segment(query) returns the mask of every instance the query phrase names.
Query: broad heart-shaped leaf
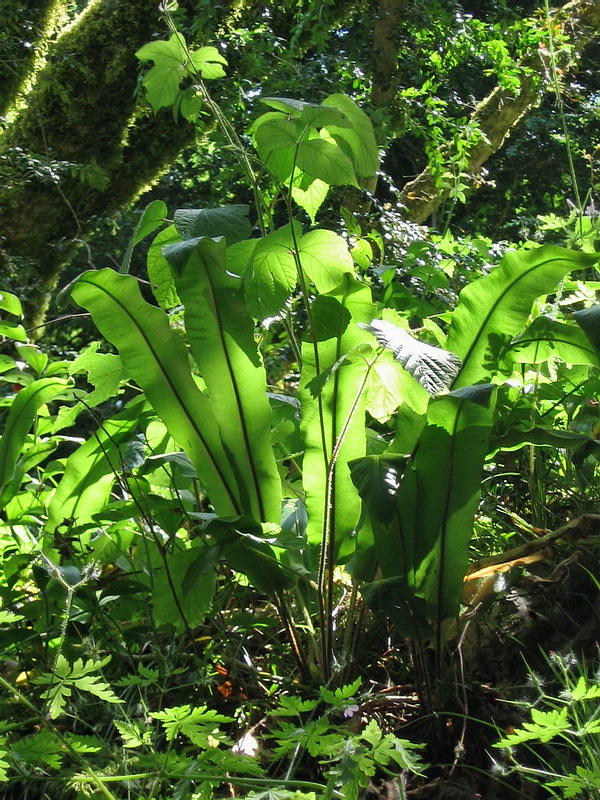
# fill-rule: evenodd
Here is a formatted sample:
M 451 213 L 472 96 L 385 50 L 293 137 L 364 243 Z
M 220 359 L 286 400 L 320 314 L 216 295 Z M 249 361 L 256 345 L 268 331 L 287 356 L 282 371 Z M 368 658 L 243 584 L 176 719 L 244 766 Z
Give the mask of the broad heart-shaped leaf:
M 288 118 L 281 116 L 273 119 L 269 117 L 261 124 L 256 128 L 255 135 L 257 148 L 263 159 L 266 163 L 269 154 L 273 151 L 282 150 L 295 146 L 301 133 L 301 128 L 297 122 Z
M 203 209 L 179 209 L 175 211 L 174 218 L 175 228 L 183 240 L 201 237 L 224 237 L 229 245 L 249 238 L 253 229 L 248 218 L 249 206 L 242 204 L 223 207 Z
M 160 200 L 155 200 L 146 206 L 134 230 L 134 234 L 123 258 L 120 269 L 120 273 L 128 273 L 130 265 L 132 253 L 135 246 L 151 233 L 163 224 L 167 213 L 167 208 L 164 202 Z
M 302 110 L 301 117 L 302 122 L 316 128 L 335 126 L 343 128 L 351 128 L 353 125 L 352 121 L 338 108 L 332 106 L 328 106 L 312 104 L 307 103 Z
M 289 179 L 294 168 L 295 160 L 296 144 L 301 134 L 301 130 L 297 122 L 283 117 L 275 112 L 269 112 L 257 120 L 254 127 L 254 137 L 256 148 L 263 163 L 275 179 L 283 183 Z
M 145 45 L 136 52 L 137 58 L 141 61 L 153 60 L 156 64 L 146 74 L 142 80 L 148 94 L 148 99 L 155 113 L 163 107 L 170 106 L 174 101 L 178 91 L 180 82 L 187 72 L 185 65 L 187 58 L 187 50 L 184 37 L 179 33 L 175 33 L 166 41 L 156 41 Z
M 221 439 L 233 471 L 244 511 L 259 521 L 279 523 L 281 512 L 281 483 L 271 443 L 271 408 L 267 397 L 266 376 L 254 336 L 254 323 L 245 306 L 241 280 L 228 275 L 225 264 L 225 239 L 192 239 L 166 248 L 164 254 L 172 265 L 177 291 L 185 307 L 185 325 L 193 355 L 207 388 L 212 409 L 217 420 Z
M 513 342 L 510 350 L 507 355 L 508 359 L 518 363 L 526 363 L 537 364 L 545 362 L 554 355 L 571 364 L 587 364 L 600 367 L 599 353 L 581 328 L 575 325 L 562 323 L 544 316 L 535 319 L 526 331 Z
M 353 262 L 346 241 L 340 236 L 329 230 L 314 230 L 301 237 L 299 245 L 300 262 L 303 270 L 314 284 L 320 293 L 326 293 L 336 288 L 342 281 L 345 274 L 354 274 Z
M 208 613 L 216 586 L 218 552 L 216 548 L 207 546 L 202 543 L 194 542 L 190 549 L 176 549 L 166 557 L 166 563 L 156 568 L 152 596 L 152 613 L 154 621 L 157 626 L 167 625 L 174 628 L 176 632 L 182 633 L 186 630 L 185 621 L 190 628 L 195 628 L 203 623 Z M 181 611 L 186 619 L 182 618 Z
M 181 239 L 174 225 L 170 225 L 155 237 L 148 251 L 147 258 L 147 269 L 152 291 L 161 308 L 169 310 L 181 304 L 177 295 L 169 263 L 163 256 L 162 251 L 165 246 L 179 242 Z
M 307 538 L 311 545 L 318 547 L 323 544 L 324 531 L 328 531 L 338 562 L 344 562 L 353 554 L 356 543 L 353 537 L 361 512 L 360 498 L 351 480 L 348 461 L 366 454 L 365 422 L 365 385 L 368 375 L 367 361 L 342 361 L 316 398 L 312 396 L 309 385 L 317 376 L 330 368 L 352 349 L 368 340 L 368 335 L 358 327 L 357 322 L 370 322 L 374 312 L 370 289 L 347 275 L 342 285 L 329 293 L 318 296 L 311 306 L 313 327 L 317 342 L 307 338 L 302 343 L 303 360 L 299 394 L 301 402 L 301 431 L 304 441 L 303 478 L 308 516 Z M 337 458 L 332 465 L 332 456 L 336 450 Z
M 190 372 L 187 352 L 183 344 L 170 328 L 168 318 L 163 311 L 146 303 L 141 295 L 138 282 L 133 277 L 120 275 L 109 269 L 84 272 L 72 286 L 71 293 L 75 301 L 89 311 L 98 329 L 118 350 L 125 368 L 143 391 L 159 417 L 164 421 L 174 439 L 186 452 L 194 465 L 201 480 L 218 515 L 228 516 L 240 513 L 242 508 L 231 468 L 219 436 L 218 426 L 208 399 L 197 387 Z
M 294 254 L 295 241 L 299 241 L 301 234 L 301 225 L 295 221 L 259 240 L 254 248 L 249 261 L 245 279 L 245 294 L 247 306 L 251 315 L 260 320 L 276 316 L 281 312 L 297 283 L 297 269 Z
M 504 360 L 513 338 L 523 330 L 535 299 L 556 289 L 560 280 L 573 269 L 585 269 L 596 262 L 597 258 L 550 244 L 533 250 L 506 253 L 498 266 L 486 276 L 469 284 L 461 292 L 458 305 L 453 315 L 446 345 L 447 349 L 459 356 L 463 362 L 462 368 L 453 384 L 454 388 L 484 382 L 492 379 Z
M 402 403 L 404 382 L 406 374 L 389 351 L 383 351 L 379 356 L 372 369 L 366 389 L 367 395 L 366 408 L 370 415 L 379 422 L 386 422 Z M 407 375 L 406 379 L 411 380 Z
M 65 391 L 68 386 L 67 381 L 55 378 L 42 378 L 33 382 L 19 391 L 15 397 L 10 407 L 0 442 L 0 508 L 3 507 L 8 498 L 4 496 L 6 487 L 13 476 L 17 462 L 22 451 L 28 433 L 39 409 L 42 405 L 52 400 Z
M 294 201 L 307 212 L 313 224 L 315 223 L 316 215 L 326 198 L 329 190 L 329 185 L 320 179 L 314 179 L 304 187 L 304 183 L 310 179 L 306 177 L 301 185 L 294 185 L 291 190 Z
M 415 578 L 415 594 L 425 599 L 428 618 L 433 621 L 438 644 L 441 636 L 441 622 L 458 614 L 461 589 L 468 562 L 468 550 L 473 528 L 473 519 L 479 501 L 482 471 L 492 424 L 496 390 L 491 384 L 459 389 L 429 404 L 427 425 L 419 440 L 418 449 L 411 468 L 416 479 L 414 487 L 405 492 L 403 483 L 398 494 L 399 515 L 412 526 Z M 409 536 L 409 528 L 407 524 L 402 530 Z M 407 504 L 414 504 L 410 511 Z
M 297 166 L 309 176 L 320 179 L 331 185 L 349 185 L 358 186 L 352 161 L 338 145 L 320 138 L 304 139 L 298 146 L 297 159 Z
M 369 118 L 352 99 L 343 94 L 332 94 L 323 101 L 322 106 L 331 106 L 339 109 L 352 124 L 351 128 L 344 127 L 330 123 L 326 126 L 328 131 L 340 144 L 344 143 L 349 154 L 353 161 L 355 169 L 357 175 L 364 178 L 375 175 L 379 166 L 379 153 L 372 125 Z
M 0 319 L 0 335 L 9 339 L 24 343 L 28 340 L 27 334 L 24 327 L 20 324 L 13 321 Z

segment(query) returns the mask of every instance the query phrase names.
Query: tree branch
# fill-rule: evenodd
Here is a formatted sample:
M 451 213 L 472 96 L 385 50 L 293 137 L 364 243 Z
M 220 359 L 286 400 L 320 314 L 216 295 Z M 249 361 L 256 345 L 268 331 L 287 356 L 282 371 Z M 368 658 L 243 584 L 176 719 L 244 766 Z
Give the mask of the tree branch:
M 520 92 L 514 93 L 497 86 L 486 98 L 480 102 L 470 118 L 483 135 L 470 151 L 468 162 L 465 170 L 473 181 L 479 176 L 482 167 L 491 156 L 499 150 L 515 126 L 531 108 L 535 106 L 541 99 L 547 72 L 547 62 L 536 52 L 524 66 L 532 70 L 521 79 Z M 428 166 L 416 178 L 405 185 L 398 200 L 406 207 L 406 216 L 414 222 L 422 223 L 443 204 L 449 195 L 450 187 L 441 186 Z M 557 17 L 564 35 L 569 35 L 576 54 L 600 31 L 600 0 L 574 0 L 558 11 Z M 453 156 L 453 150 L 448 148 L 448 157 Z

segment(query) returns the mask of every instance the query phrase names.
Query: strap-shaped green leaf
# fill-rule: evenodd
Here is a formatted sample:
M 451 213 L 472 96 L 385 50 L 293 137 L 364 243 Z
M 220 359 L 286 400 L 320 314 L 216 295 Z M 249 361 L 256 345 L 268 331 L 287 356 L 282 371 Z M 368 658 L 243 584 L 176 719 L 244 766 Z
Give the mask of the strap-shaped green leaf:
M 590 436 L 562 429 L 550 429 L 535 427 L 528 430 L 511 429 L 501 436 L 493 437 L 490 441 L 490 454 L 494 456 L 497 451 L 515 451 L 527 445 L 544 446 L 568 450 L 587 445 L 590 452 L 595 452 L 600 459 L 600 442 Z
M 426 638 L 435 632 L 440 637 L 442 621 L 457 616 L 462 584 L 468 561 L 468 548 L 480 491 L 481 475 L 491 428 L 496 389 L 489 384 L 461 389 L 429 403 L 427 425 L 421 436 L 414 461 L 409 466 L 407 457 L 390 453 L 358 459 L 351 465 L 353 477 L 372 519 L 375 545 L 383 579 L 367 586 L 365 597 L 371 608 L 385 610 L 404 635 Z M 426 620 L 434 624 L 434 629 L 427 629 Z
M 9 499 L 5 492 L 7 485 L 13 476 L 17 462 L 22 451 L 27 436 L 39 408 L 62 393 L 68 385 L 67 381 L 55 378 L 43 378 L 33 382 L 20 390 L 14 399 L 9 410 L 3 434 L 0 440 L 0 508 Z
M 524 329 L 535 298 L 555 290 L 560 280 L 571 270 L 589 267 L 596 262 L 598 257 L 552 245 L 547 245 L 530 251 L 509 252 L 504 256 L 499 265 L 486 276 L 470 284 L 461 292 L 458 305 L 453 315 L 446 346 L 463 360 L 463 366 L 454 383 L 454 389 L 491 380 L 507 354 L 513 338 Z
M 482 471 L 492 424 L 496 388 L 488 384 L 458 390 L 429 404 L 427 426 L 420 438 L 417 452 L 412 466 L 416 479 L 416 492 L 407 498 L 403 485 L 398 494 L 400 517 L 406 517 L 407 510 L 412 521 L 415 571 L 415 594 L 425 599 L 429 617 L 435 624 L 436 634 L 440 635 L 442 620 L 457 616 L 462 583 L 468 562 L 468 549 L 473 529 L 473 519 L 479 501 Z M 414 512 L 408 505 L 414 503 Z
M 368 368 L 367 360 L 341 360 L 345 354 L 369 339 L 369 335 L 358 327 L 358 322 L 370 322 L 374 312 L 370 289 L 346 275 L 342 286 L 329 293 L 318 296 L 311 306 L 313 325 L 317 339 L 317 358 L 312 340 L 306 339 L 302 344 L 303 361 L 300 385 L 300 396 L 302 407 L 301 430 L 304 440 L 303 478 L 308 516 L 307 538 L 312 545 L 321 546 L 324 531 L 328 530 L 335 545 L 336 558 L 343 562 L 351 556 L 355 543 L 351 537 L 360 517 L 361 501 L 351 479 L 348 461 L 365 455 L 366 446 L 364 414 L 366 397 L 365 384 Z M 312 396 L 308 383 L 337 364 L 317 397 Z M 330 465 L 335 453 L 335 464 Z
M 185 307 L 185 325 L 194 358 L 207 387 L 211 405 L 218 422 L 221 439 L 231 464 L 240 493 L 244 511 L 259 521 L 279 522 L 281 513 L 281 483 L 271 444 L 271 408 L 267 397 L 266 375 L 254 336 L 254 323 L 246 308 L 241 280 L 228 275 L 225 265 L 225 239 L 217 241 L 209 238 L 196 238 L 166 248 L 164 254 L 172 265 L 177 292 Z
M 89 439 L 70 455 L 66 463 L 65 471 L 53 495 L 49 507 L 48 518 L 45 528 L 52 533 L 66 518 L 78 524 L 92 521 L 93 515 L 101 511 L 108 501 L 116 476 L 121 470 L 121 455 L 118 446 L 128 439 L 143 421 L 150 409 L 144 398 L 137 397 L 129 403 L 124 410 L 104 422 L 101 428 L 91 435 Z
M 163 311 L 146 303 L 141 294 L 137 280 L 108 269 L 84 272 L 73 285 L 71 293 L 77 303 L 88 310 L 101 333 L 118 349 L 125 368 L 142 389 L 159 417 L 164 421 L 171 435 L 186 452 L 194 465 L 218 516 L 238 515 L 242 507 L 232 471 L 219 436 L 218 426 L 208 399 L 197 387 L 191 375 L 186 348 L 170 328 L 167 316 Z
M 582 329 L 576 325 L 562 323 L 545 316 L 537 317 L 521 336 L 514 341 L 508 356 L 510 360 L 520 363 L 543 363 L 554 355 L 571 364 L 586 364 L 596 366 L 600 366 L 599 356 L 598 352 Z
M 373 611 L 383 611 L 388 615 L 401 634 L 410 638 L 425 638 L 432 633 L 427 622 L 425 600 L 415 595 L 414 519 L 416 496 L 416 475 L 410 464 L 410 457 L 393 453 L 386 453 L 379 455 L 371 455 L 360 458 L 350 463 L 351 474 L 370 517 L 378 563 L 383 577 L 361 589 L 364 599 Z M 404 505 L 400 505 L 397 497 L 402 486 Z

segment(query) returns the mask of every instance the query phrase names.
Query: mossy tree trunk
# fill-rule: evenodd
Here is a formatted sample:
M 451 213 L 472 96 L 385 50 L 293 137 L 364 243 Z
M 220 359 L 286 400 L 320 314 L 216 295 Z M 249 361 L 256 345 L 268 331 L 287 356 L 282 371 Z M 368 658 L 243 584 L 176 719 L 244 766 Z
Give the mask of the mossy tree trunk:
M 169 111 L 153 117 L 136 112 L 137 61 L 134 52 L 163 29 L 156 0 L 93 0 L 82 14 L 57 39 L 44 66 L 37 73 L 26 103 L 16 106 L 0 137 L 2 176 L 0 183 L 0 274 L 9 278 L 12 287 L 24 297 L 30 322 L 34 324 L 43 318 L 47 293 L 54 288 L 63 265 L 72 257 L 73 250 L 97 217 L 110 213 L 132 200 L 172 162 L 185 144 L 193 140 L 194 129 L 186 123 L 175 124 Z

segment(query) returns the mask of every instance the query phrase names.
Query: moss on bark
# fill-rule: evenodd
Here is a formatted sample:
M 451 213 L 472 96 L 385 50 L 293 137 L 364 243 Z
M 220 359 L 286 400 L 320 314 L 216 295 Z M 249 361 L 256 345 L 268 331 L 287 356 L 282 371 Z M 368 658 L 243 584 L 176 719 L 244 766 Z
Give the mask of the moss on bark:
M 80 18 L 61 35 L 36 79 L 27 104 L 0 136 L 0 153 L 3 157 L 4 173 L 0 182 L 0 212 L 1 216 L 0 265 L 4 264 L 4 273 L 16 275 L 16 290 L 24 293 L 30 322 L 37 323 L 44 314 L 44 296 L 55 285 L 63 265 L 69 260 L 78 239 L 89 230 L 95 217 L 111 212 L 134 198 L 161 173 L 194 136 L 193 127 L 185 123 L 175 125 L 169 111 L 154 117 L 135 115 L 138 63 L 134 52 L 162 29 L 156 0 L 94 0 Z

